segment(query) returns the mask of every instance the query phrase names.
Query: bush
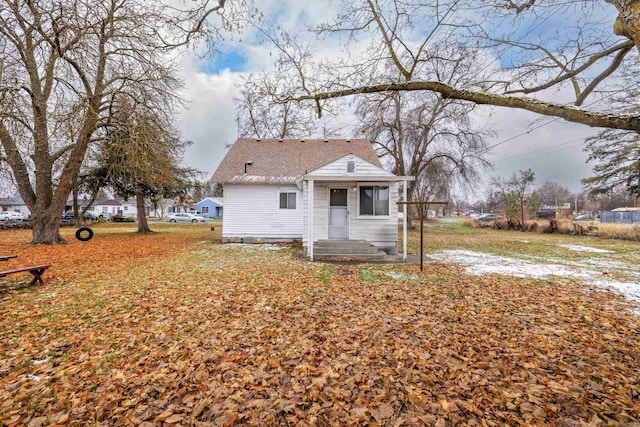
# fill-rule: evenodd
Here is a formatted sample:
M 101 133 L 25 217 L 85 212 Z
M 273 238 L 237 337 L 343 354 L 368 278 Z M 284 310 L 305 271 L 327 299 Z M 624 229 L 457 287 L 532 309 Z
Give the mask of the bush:
M 131 217 L 126 217 L 119 215 L 113 215 L 110 220 L 113 222 L 126 222 L 131 223 L 135 222 L 135 219 Z
M 640 224 L 605 224 L 595 221 L 575 221 L 568 219 L 553 220 L 535 219 L 536 220 L 525 221 L 525 232 L 551 233 L 581 235 L 588 235 L 602 238 L 619 239 L 636 241 L 640 241 Z M 485 227 L 489 227 L 500 230 L 520 230 L 519 225 L 514 222 L 512 227 L 507 220 L 488 223 L 477 222 L 473 225 L 480 228 Z

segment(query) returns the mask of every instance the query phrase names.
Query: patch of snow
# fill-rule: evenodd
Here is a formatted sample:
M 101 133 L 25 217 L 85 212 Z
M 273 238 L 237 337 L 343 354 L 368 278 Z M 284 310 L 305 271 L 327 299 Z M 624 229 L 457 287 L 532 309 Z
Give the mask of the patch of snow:
M 34 365 L 38 365 L 43 364 L 49 361 L 50 359 L 50 357 L 48 355 L 46 358 L 39 360 L 32 360 L 32 362 Z
M 419 281 L 423 280 L 420 277 L 413 275 L 406 274 L 393 271 L 380 271 L 378 272 L 394 280 L 402 280 Z
M 519 277 L 547 278 L 551 276 L 582 278 L 590 278 L 589 273 L 581 271 L 576 271 L 559 264 L 540 264 L 512 258 L 510 258 L 472 251 L 458 250 L 446 250 L 439 253 L 430 254 L 429 257 L 442 262 L 455 263 L 465 266 L 468 274 L 478 275 L 494 273 Z
M 632 282 L 624 282 L 613 280 L 604 279 L 596 280 L 589 281 L 589 283 L 599 287 L 608 288 L 623 295 L 629 299 L 640 303 L 640 284 Z
M 35 375 L 28 375 L 27 378 L 32 380 L 36 382 L 42 381 L 41 380 L 41 378 L 39 376 Z
M 239 175 L 233 177 L 230 182 L 234 183 L 255 184 L 295 184 L 296 177 L 286 176 L 269 176 L 247 175 Z
M 244 250 L 253 250 L 274 251 L 281 250 L 285 249 L 285 247 L 273 244 L 263 244 L 241 243 L 230 243 L 229 246 L 238 247 Z
M 616 280 L 603 278 L 600 272 L 575 266 L 570 267 L 562 264 L 550 264 L 534 263 L 524 260 L 471 251 L 459 250 L 446 250 L 441 252 L 430 254 L 428 258 L 447 263 L 456 263 L 465 267 L 468 274 L 477 275 L 490 274 L 494 273 L 525 278 L 530 277 L 540 279 L 548 278 L 552 276 L 579 279 L 583 283 L 614 291 L 621 294 L 628 299 L 640 303 L 640 283 L 632 282 L 624 282 Z
M 614 251 L 584 246 L 580 245 L 566 244 L 558 244 L 557 246 L 563 247 L 573 251 L 587 252 L 596 253 L 614 253 Z

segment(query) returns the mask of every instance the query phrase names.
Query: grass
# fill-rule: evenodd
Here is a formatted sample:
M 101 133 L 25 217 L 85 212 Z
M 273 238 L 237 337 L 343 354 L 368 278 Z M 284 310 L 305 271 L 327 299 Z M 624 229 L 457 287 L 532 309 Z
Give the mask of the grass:
M 184 417 L 183 424 L 270 425 L 360 425 L 481 424 L 494 425 L 558 425 L 569 420 L 591 422 L 602 417 L 626 426 L 640 421 L 640 409 L 637 405 L 640 325 L 628 302 L 613 293 L 597 292 L 560 279 L 534 280 L 495 276 L 468 276 L 456 265 L 431 264 L 422 274 L 415 265 L 331 265 L 296 259 L 292 250 L 256 245 L 221 245 L 220 226 L 211 232 L 209 224 L 151 224 L 156 233 L 137 235 L 134 224 L 96 224 L 94 240 L 83 243 L 73 240 L 74 229 L 61 230 L 70 244 L 53 247 L 28 245 L 28 230 L 0 231 L 0 253 L 18 253 L 15 265 L 42 262 L 53 264 L 47 273 L 48 285 L 2 291 L 0 322 L 0 423 L 29 425 L 30 420 L 43 415 L 52 423 L 72 425 L 125 425 L 140 421 L 155 424 Z M 475 250 L 530 259 L 564 259 L 571 263 L 596 256 L 559 247 L 558 243 L 594 246 L 615 251 L 597 256 L 621 263 L 639 262 L 630 242 L 475 229 L 446 221 L 426 228 L 425 241 L 429 252 L 453 249 Z M 415 250 L 418 234 L 412 230 L 410 247 Z M 523 395 L 533 402 L 524 406 Z

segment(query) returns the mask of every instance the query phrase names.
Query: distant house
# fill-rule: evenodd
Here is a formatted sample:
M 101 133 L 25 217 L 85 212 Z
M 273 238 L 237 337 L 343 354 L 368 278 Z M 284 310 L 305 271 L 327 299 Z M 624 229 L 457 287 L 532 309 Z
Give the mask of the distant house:
M 603 223 L 620 223 L 635 224 L 640 223 L 640 208 L 636 207 L 621 207 L 611 210 L 613 211 L 602 211 L 600 214 L 600 221 Z
M 99 215 L 101 215 L 105 218 L 109 218 L 115 215 L 122 215 L 122 204 L 114 199 L 104 200 L 98 201 L 94 203 L 94 211 Z
M 310 258 L 314 258 L 314 245 L 328 241 L 365 241 L 391 254 L 398 253 L 398 195 L 401 182 L 406 192 L 406 183 L 413 177 L 397 176 L 384 170 L 369 140 L 320 140 L 276 139 L 261 140 L 242 138 L 235 142 L 211 178 L 211 182 L 224 184 L 224 211 L 222 233 L 224 241 L 282 241 L 301 240 Z
M 29 216 L 30 212 L 22 198 L 17 195 L 10 198 L 0 198 L 0 211 L 8 211 L 21 213 L 25 218 Z
M 121 205 L 122 205 L 122 216 L 126 217 L 137 218 L 138 214 L 137 210 L 137 206 L 135 198 L 134 198 L 127 201 L 123 201 Z M 145 203 L 145 216 L 150 216 L 151 210 L 146 201 Z
M 79 211 L 84 210 L 84 208 L 88 206 L 88 210 L 94 210 L 94 205 L 90 204 L 90 200 L 86 199 L 79 198 L 77 201 Z M 74 203 L 73 199 L 68 199 L 65 206 L 65 211 L 73 210 L 74 208 Z
M 219 197 L 208 197 L 195 204 L 196 211 L 206 218 L 218 218 L 223 216 L 223 198 Z

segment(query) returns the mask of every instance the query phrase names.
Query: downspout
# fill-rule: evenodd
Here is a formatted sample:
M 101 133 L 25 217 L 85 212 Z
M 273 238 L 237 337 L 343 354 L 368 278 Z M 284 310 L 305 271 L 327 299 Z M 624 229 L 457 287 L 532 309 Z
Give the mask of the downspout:
M 403 207 L 403 256 L 402 258 L 405 263 L 407 260 L 407 205 L 406 203 L 402 205 Z M 403 202 L 407 202 L 407 182 L 405 179 L 403 182 Z
M 314 211 L 314 181 L 310 180 L 308 183 L 308 239 L 308 250 L 309 260 L 312 261 L 314 260 L 313 247 L 313 235 Z

